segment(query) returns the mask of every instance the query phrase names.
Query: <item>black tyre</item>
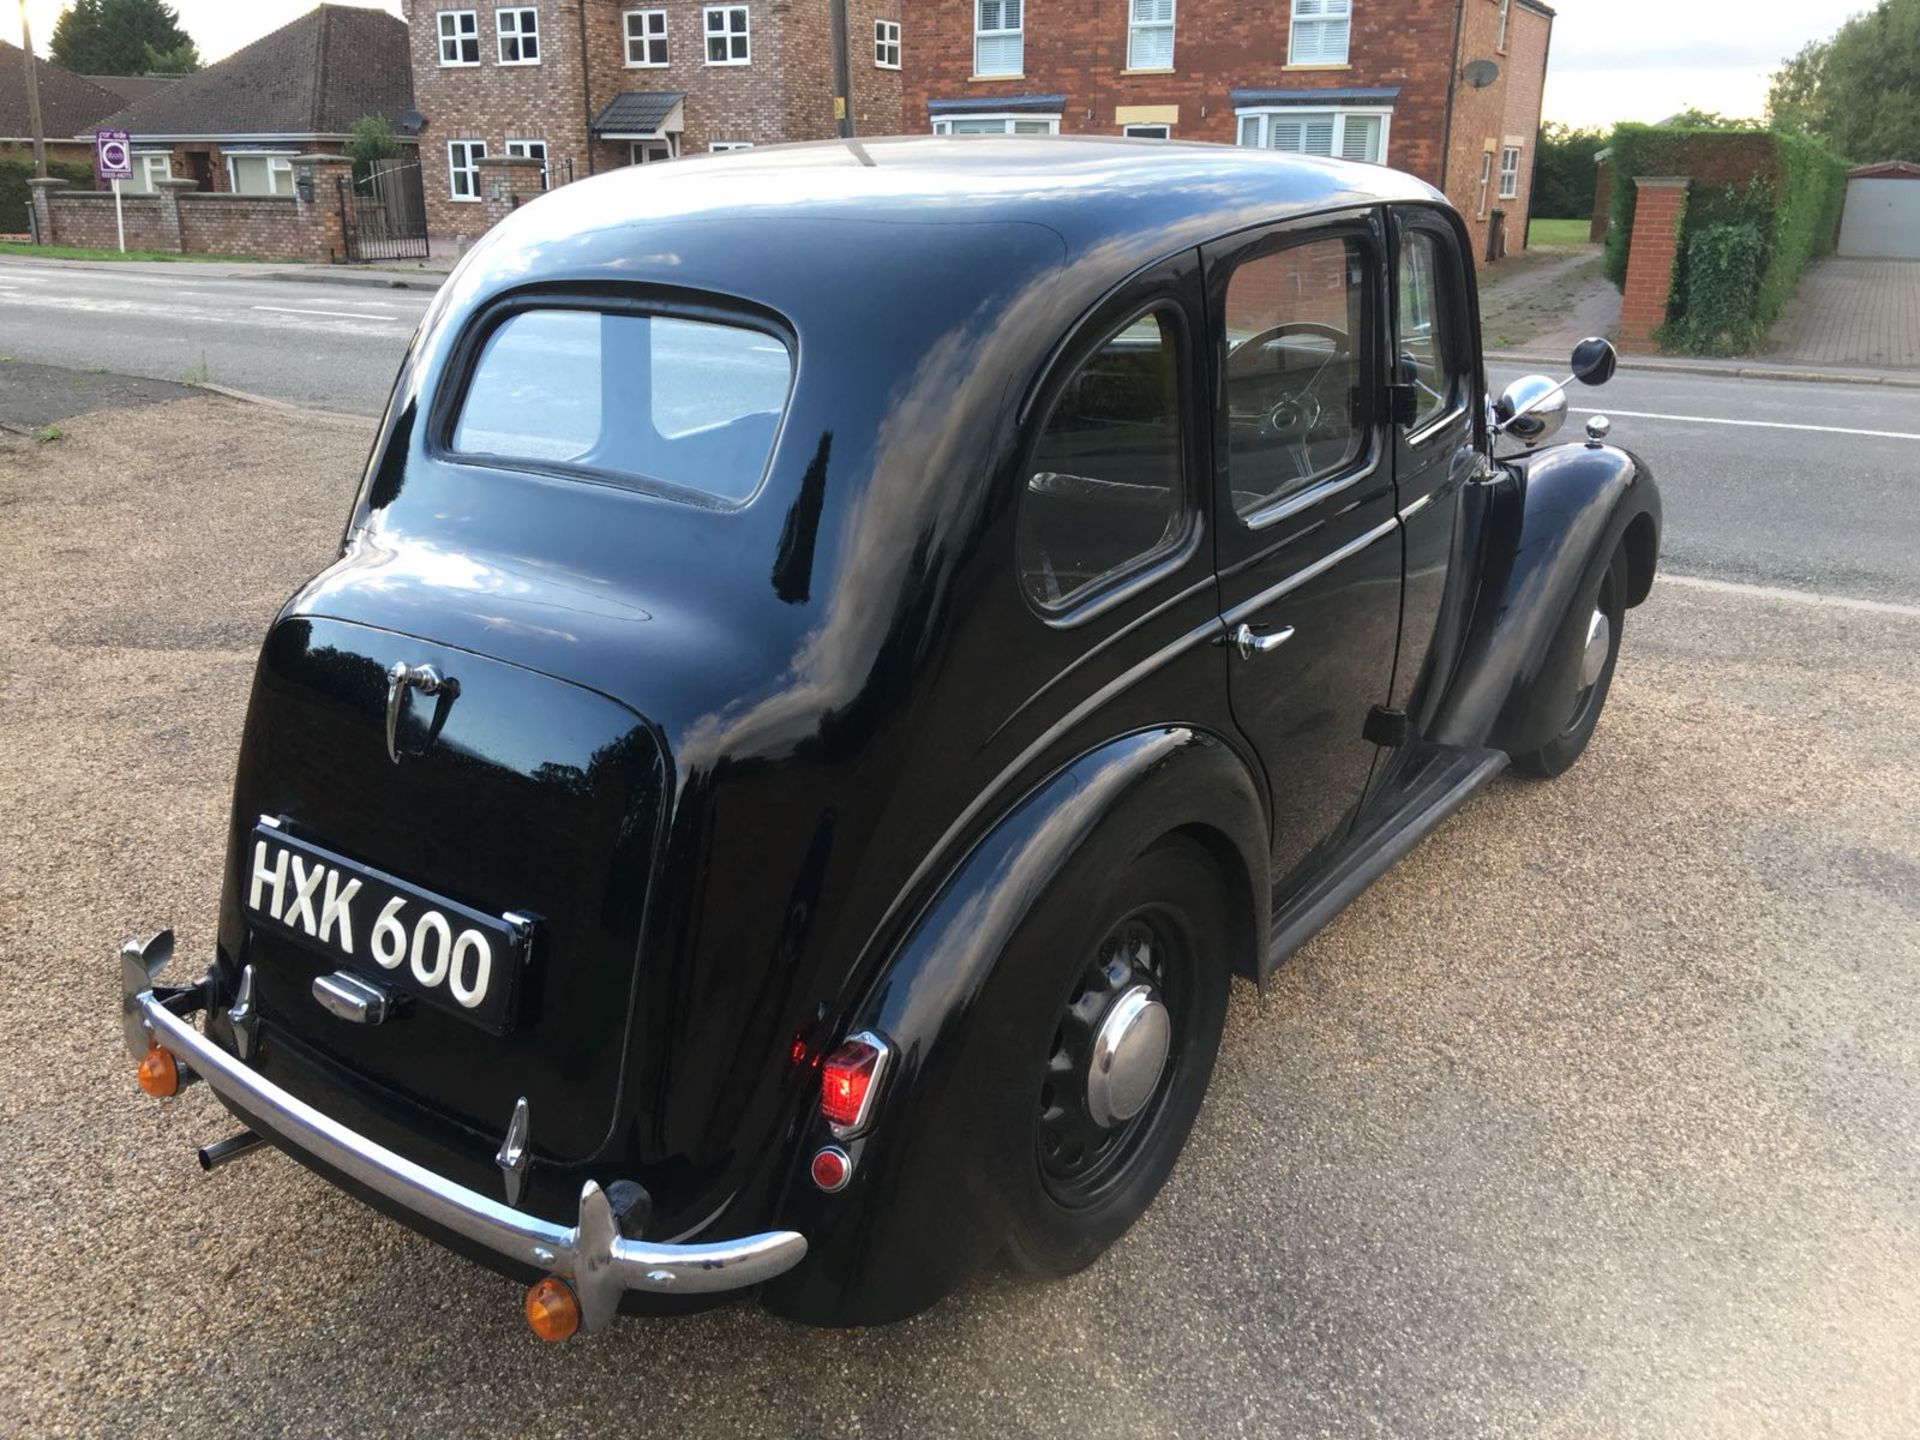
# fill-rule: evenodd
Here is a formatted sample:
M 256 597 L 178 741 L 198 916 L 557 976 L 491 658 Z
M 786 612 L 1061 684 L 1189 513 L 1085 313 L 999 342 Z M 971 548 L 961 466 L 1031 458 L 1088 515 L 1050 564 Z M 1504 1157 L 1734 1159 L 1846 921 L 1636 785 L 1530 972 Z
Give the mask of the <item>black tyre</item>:
M 1558 643 L 1571 649 L 1582 665 L 1567 721 L 1559 732 L 1539 749 L 1511 756 L 1513 768 L 1532 776 L 1549 779 L 1564 772 L 1584 752 L 1604 707 L 1617 660 L 1622 635 L 1628 574 L 1625 551 L 1617 550 L 1587 604 L 1575 607 Z M 1604 660 L 1600 656 L 1600 646 L 1604 645 Z
M 1051 974 L 1052 1011 L 1033 1025 L 1024 1048 L 1030 1084 L 1027 1114 L 1032 1137 L 1018 1171 L 1008 1252 L 1015 1265 L 1034 1273 L 1064 1276 L 1090 1264 L 1143 1214 L 1169 1175 L 1195 1119 L 1212 1071 L 1224 1020 L 1229 980 L 1228 891 L 1208 854 L 1193 842 L 1171 841 L 1149 850 L 1112 877 L 1092 903 L 1052 931 L 1063 944 L 1040 960 Z

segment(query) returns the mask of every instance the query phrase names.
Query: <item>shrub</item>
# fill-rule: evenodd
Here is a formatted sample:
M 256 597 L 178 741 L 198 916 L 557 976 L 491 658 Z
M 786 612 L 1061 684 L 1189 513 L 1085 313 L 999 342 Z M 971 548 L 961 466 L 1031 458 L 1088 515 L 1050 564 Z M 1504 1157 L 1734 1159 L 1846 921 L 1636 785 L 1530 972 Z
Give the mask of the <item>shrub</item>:
M 27 210 L 31 203 L 31 190 L 27 183 L 33 172 L 31 162 L 0 158 L 0 233 L 25 232 L 28 228 Z M 93 174 L 88 163 L 49 162 L 49 174 L 76 188 L 93 188 Z

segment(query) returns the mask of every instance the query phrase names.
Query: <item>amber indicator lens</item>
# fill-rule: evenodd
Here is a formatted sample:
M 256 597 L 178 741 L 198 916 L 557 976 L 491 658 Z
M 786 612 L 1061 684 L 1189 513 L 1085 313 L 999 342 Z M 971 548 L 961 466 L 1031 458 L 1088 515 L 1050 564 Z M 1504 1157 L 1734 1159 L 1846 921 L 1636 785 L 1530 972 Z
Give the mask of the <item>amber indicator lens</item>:
M 881 1055 L 877 1047 L 860 1040 L 850 1040 L 839 1047 L 827 1058 L 822 1067 L 821 1113 L 832 1126 L 855 1127 L 865 1120 Z
M 577 1332 L 580 1322 L 579 1304 L 570 1287 L 556 1276 L 546 1276 L 532 1285 L 527 1292 L 524 1304 L 526 1317 L 531 1329 L 540 1339 L 550 1342 L 564 1341 Z
M 180 1070 L 176 1059 L 169 1051 L 156 1045 L 140 1060 L 137 1071 L 137 1080 L 141 1089 L 150 1096 L 161 1098 L 174 1096 L 180 1088 Z

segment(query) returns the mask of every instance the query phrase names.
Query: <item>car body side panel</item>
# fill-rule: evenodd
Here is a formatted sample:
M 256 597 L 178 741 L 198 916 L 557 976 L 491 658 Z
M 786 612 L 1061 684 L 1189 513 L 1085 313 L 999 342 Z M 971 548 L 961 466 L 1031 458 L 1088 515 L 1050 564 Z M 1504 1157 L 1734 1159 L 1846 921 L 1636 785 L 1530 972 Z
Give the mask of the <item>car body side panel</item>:
M 1512 754 L 1533 751 L 1555 734 L 1574 701 L 1578 655 L 1553 652 L 1571 608 L 1597 584 L 1631 524 L 1651 524 L 1655 554 L 1662 512 L 1657 488 L 1645 463 L 1623 449 L 1602 445 L 1564 444 L 1503 463 L 1495 478 L 1487 483 L 1483 570 L 1460 662 L 1429 729 L 1429 738 L 1441 743 L 1491 746 Z

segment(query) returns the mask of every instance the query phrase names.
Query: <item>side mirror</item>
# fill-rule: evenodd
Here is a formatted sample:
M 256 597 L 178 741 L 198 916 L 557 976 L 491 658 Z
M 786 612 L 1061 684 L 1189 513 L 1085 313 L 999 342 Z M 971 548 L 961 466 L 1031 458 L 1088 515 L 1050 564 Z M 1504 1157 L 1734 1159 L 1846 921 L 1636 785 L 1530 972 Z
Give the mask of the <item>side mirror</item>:
M 1495 433 L 1508 435 L 1531 448 L 1547 441 L 1560 429 L 1565 420 L 1568 407 L 1564 382 L 1556 383 L 1547 376 L 1532 375 L 1520 378 L 1508 386 L 1494 405 Z
M 1617 351 L 1606 338 L 1595 336 L 1583 340 L 1576 345 L 1572 354 L 1571 365 L 1574 378 L 1589 386 L 1603 385 L 1614 376 L 1617 366 Z

